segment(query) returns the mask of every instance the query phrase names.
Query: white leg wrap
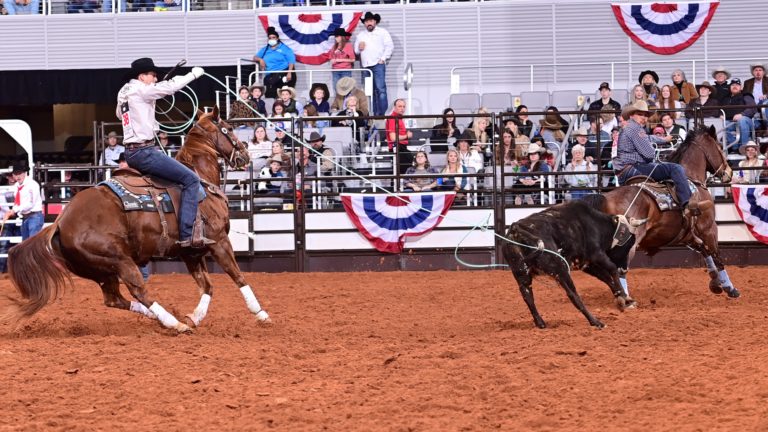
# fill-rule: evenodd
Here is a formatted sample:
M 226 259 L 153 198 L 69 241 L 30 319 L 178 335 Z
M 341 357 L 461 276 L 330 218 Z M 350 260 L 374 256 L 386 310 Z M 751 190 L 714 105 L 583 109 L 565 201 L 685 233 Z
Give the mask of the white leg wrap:
M 262 309 L 252 290 L 250 286 L 247 285 L 240 288 L 240 290 L 244 298 L 249 311 L 256 315 L 256 318 L 261 321 L 265 321 L 269 319 L 269 315 Z
M 173 315 L 169 313 L 161 306 L 156 302 L 154 302 L 149 309 L 152 312 L 156 315 L 158 319 L 165 327 L 170 328 L 178 328 L 179 322 Z
M 130 306 L 130 311 L 141 314 L 151 319 L 157 319 L 157 316 L 151 311 L 142 304 L 138 302 L 131 301 Z
M 201 298 L 199 303 L 193 312 L 192 316 L 190 317 L 197 327 L 207 314 L 208 308 L 211 300 L 211 296 L 207 294 L 202 294 Z

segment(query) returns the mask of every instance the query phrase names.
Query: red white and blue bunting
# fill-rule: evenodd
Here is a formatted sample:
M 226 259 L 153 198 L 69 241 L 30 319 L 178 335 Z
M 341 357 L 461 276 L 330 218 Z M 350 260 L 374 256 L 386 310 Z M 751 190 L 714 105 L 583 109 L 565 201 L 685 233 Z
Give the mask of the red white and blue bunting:
M 706 2 L 676 3 L 653 3 L 637 4 L 617 3 L 611 5 L 617 20 L 628 36 L 641 46 L 657 54 L 670 55 L 682 51 L 694 43 L 706 30 L 719 4 L 718 0 Z
M 333 33 L 338 28 L 344 28 L 348 33 L 353 33 L 362 14 L 361 12 L 345 12 L 333 13 L 328 12 L 316 14 L 274 14 L 258 15 L 266 34 L 268 27 L 274 27 L 279 35 L 281 41 L 287 45 L 294 51 L 297 61 L 305 64 L 318 65 L 327 61 L 324 56 L 334 44 Z
M 353 223 L 364 237 L 368 239 L 376 249 L 382 252 L 399 253 L 403 251 L 405 237 L 422 235 L 428 233 L 438 225 L 453 203 L 455 196 L 455 192 L 438 192 L 427 194 L 401 194 L 398 198 L 387 195 L 359 194 L 342 194 L 341 199 L 347 213 Z
M 740 185 L 732 184 L 733 199 L 738 212 L 752 234 L 758 241 L 768 244 L 768 186 Z

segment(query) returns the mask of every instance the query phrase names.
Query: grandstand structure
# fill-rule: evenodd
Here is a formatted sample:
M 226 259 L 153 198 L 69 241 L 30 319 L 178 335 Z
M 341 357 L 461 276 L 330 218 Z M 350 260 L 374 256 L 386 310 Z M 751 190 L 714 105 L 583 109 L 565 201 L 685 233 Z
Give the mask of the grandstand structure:
M 741 79 L 749 78 L 749 64 L 762 61 L 759 41 L 749 43 L 761 26 L 758 0 L 722 1 L 706 33 L 692 46 L 673 56 L 654 55 L 628 38 L 617 23 L 608 0 L 507 0 L 489 1 L 366 3 L 331 1 L 286 7 L 286 2 L 198 1 L 182 3 L 179 11 L 122 12 L 117 1 L 111 12 L 66 14 L 65 2 L 43 1 L 43 15 L 0 16 L 0 40 L 5 41 L 0 63 L 0 117 L 14 117 L 36 107 L 53 107 L 49 129 L 33 118 L 33 138 L 37 141 L 35 130 L 53 129 L 53 133 L 39 140 L 38 151 L 64 153 L 67 135 L 91 135 L 96 146 L 85 151 L 85 159 L 97 154 L 104 132 L 114 129 L 114 101 L 125 70 L 136 57 L 149 56 L 168 69 L 182 58 L 227 82 L 231 91 L 252 79 L 250 58 L 267 40 L 258 15 L 370 10 L 382 16 L 381 26 L 392 34 L 396 48 L 387 68 L 388 99 L 407 98 L 415 135 L 425 143 L 431 127 L 444 108 L 450 106 L 459 114 L 474 114 L 481 105 L 489 109 L 496 124 L 506 111 L 524 102 L 533 112 L 554 104 L 564 111 L 577 110 L 596 97 L 599 82 L 609 81 L 617 99 L 624 99 L 640 71 L 653 68 L 666 84 L 673 69 L 684 69 L 690 82 L 701 83 L 715 66 L 724 66 Z M 301 207 L 290 193 L 280 199 L 259 197 L 254 187 L 257 169 L 230 175 L 227 191 L 232 199 L 232 243 L 241 257 L 244 270 L 276 270 L 456 268 L 452 249 L 461 242 L 464 256 L 487 265 L 500 260 L 499 243 L 489 232 L 469 232 L 479 226 L 502 232 L 508 224 L 536 211 L 536 206 L 514 206 L 496 188 L 492 163 L 475 177 L 466 200 L 449 212 L 453 218 L 431 233 L 410 243 L 411 255 L 383 256 L 362 238 L 343 211 L 337 194 L 347 191 L 373 191 L 341 168 L 309 180 L 313 187 Z M 393 172 L 392 154 L 375 154 L 383 139 L 366 143 L 341 140 L 335 152 L 339 164 L 365 175 L 376 175 L 375 185 L 401 190 L 401 176 Z M 717 203 L 721 242 L 734 246 L 731 256 L 743 262 L 759 262 L 757 246 L 730 202 Z M 66 167 L 48 164 L 36 172 L 47 180 L 49 204 L 66 204 L 65 193 L 59 194 L 63 170 L 81 170 L 92 180 L 104 174 L 102 169 L 79 161 Z M 204 103 L 227 106 L 222 87 L 204 78 L 192 86 Z M 554 175 L 541 185 L 539 205 L 557 202 L 565 196 L 563 186 Z M 639 257 L 641 265 L 693 261 L 687 250 L 671 250 L 654 260 Z M 298 70 L 312 70 L 312 82 L 332 82 L 328 66 L 297 65 Z M 300 73 L 296 92 L 305 98 L 312 83 Z M 403 72 L 409 64 L 414 70 L 410 91 L 403 86 Z M 177 262 L 158 261 L 155 269 L 176 269 Z M 304 137 L 310 129 L 296 128 L 293 132 Z M 258 259 L 270 256 L 268 264 Z

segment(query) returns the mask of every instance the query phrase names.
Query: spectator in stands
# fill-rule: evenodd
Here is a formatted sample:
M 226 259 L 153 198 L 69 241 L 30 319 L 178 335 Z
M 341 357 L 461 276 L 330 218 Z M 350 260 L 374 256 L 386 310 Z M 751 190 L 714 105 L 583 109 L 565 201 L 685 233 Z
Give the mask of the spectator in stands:
M 761 64 L 754 64 L 750 66 L 752 77 L 744 82 L 743 92 L 748 93 L 752 95 L 757 105 L 768 105 L 768 79 L 765 79 L 765 66 Z M 766 113 L 765 109 L 762 109 L 754 116 L 756 129 L 768 127 L 768 119 L 765 117 Z
M 670 85 L 664 85 L 661 89 L 660 96 L 658 100 L 657 107 L 656 119 L 651 119 L 652 126 L 660 121 L 660 116 L 665 112 L 669 112 L 675 120 L 680 117 L 680 109 L 682 108 L 682 104 L 678 100 L 673 97 L 672 88 Z M 686 104 L 690 104 L 689 100 Z M 698 98 L 698 92 L 696 92 L 697 96 Z
M 265 97 L 274 98 L 278 97 L 277 92 L 278 88 L 285 86 L 294 87 L 296 83 L 295 66 L 296 60 L 295 55 L 292 49 L 280 41 L 279 36 L 274 27 L 268 27 L 267 31 L 268 39 L 268 44 L 255 54 L 253 61 L 258 63 L 261 71 L 267 71 L 264 77 L 265 93 Z
M 620 113 L 615 113 L 614 106 L 604 106 L 600 115 L 601 125 L 600 129 L 610 135 L 611 130 L 616 126 L 618 126 L 620 118 Z
M 521 134 L 520 131 L 517 120 L 513 118 L 509 118 L 511 119 L 506 120 L 503 129 L 507 129 L 511 131 L 516 145 L 520 145 L 522 144 L 521 148 L 527 149 L 527 146 L 530 142 L 530 138 L 526 135 Z
M 474 147 L 481 153 L 485 151 L 486 147 L 489 143 L 489 134 L 487 130 L 490 124 L 488 117 L 482 116 L 474 119 L 470 129 L 469 127 L 466 132 L 472 136 L 474 143 Z
M 331 109 L 335 111 L 345 110 L 347 107 L 347 101 L 349 97 L 354 96 L 357 100 L 357 110 L 365 117 L 369 115 L 368 99 L 363 91 L 356 87 L 356 81 L 350 77 L 342 77 L 337 83 L 335 87 L 336 91 L 336 95 L 331 105 Z
M 291 163 L 291 158 L 284 150 L 284 146 L 282 142 L 276 139 L 272 144 L 271 153 L 267 159 L 278 159 L 282 161 L 281 169 L 285 171 L 290 175 Z
M 280 98 L 274 101 L 272 108 L 272 112 L 271 116 L 274 117 L 278 118 L 282 118 L 286 115 L 285 106 Z
M 530 138 L 534 136 L 535 130 L 535 126 L 533 122 L 529 119 L 528 112 L 528 106 L 520 104 L 516 109 L 516 117 L 519 131 L 520 135 L 524 135 Z
M 355 53 L 360 54 L 360 62 L 362 67 L 370 70 L 373 75 L 373 85 L 374 89 L 373 100 L 373 114 L 379 116 L 384 115 L 388 107 L 388 101 L 386 83 L 386 63 L 392 55 L 394 47 L 392 39 L 388 31 L 378 26 L 381 19 L 380 14 L 374 14 L 368 11 L 361 19 L 367 31 L 359 32 L 354 45 Z
M 177 145 L 171 142 L 169 137 L 167 133 L 162 131 L 159 131 L 157 135 L 161 148 L 166 149 L 170 149 L 178 147 Z
M 283 166 L 281 158 L 271 158 L 267 160 L 267 165 L 262 168 L 259 175 L 259 179 L 261 179 L 258 184 L 257 188 L 260 193 L 275 194 L 281 193 L 281 191 L 285 189 L 285 182 L 281 181 L 275 182 L 271 182 L 270 179 L 277 178 L 284 178 L 288 176 L 282 168 Z
M 483 155 L 479 153 L 473 145 L 474 137 L 469 131 L 465 131 L 457 140 L 456 147 L 462 165 L 472 169 L 476 172 L 478 172 L 482 169 L 484 161 Z
M 303 105 L 296 100 L 296 92 L 294 88 L 289 86 L 285 86 L 280 88 L 279 93 L 280 99 L 284 107 L 284 114 L 289 114 L 298 117 L 302 113 Z
M 606 106 L 614 111 L 618 112 L 622 109 L 620 103 L 612 99 L 612 91 L 608 82 L 602 82 L 599 87 L 600 98 L 592 102 L 588 107 L 588 111 L 598 111 L 603 110 Z M 591 114 L 591 121 L 593 121 L 595 117 L 600 114 Z
M 671 87 L 671 98 L 677 101 L 682 105 L 687 106 L 691 100 L 697 98 L 698 94 L 693 84 L 687 81 L 685 74 L 682 70 L 676 69 L 671 76 L 673 83 Z
M 101 9 L 102 13 L 111 13 L 112 11 L 112 2 L 113 0 L 102 0 L 102 5 Z M 121 5 L 121 12 L 126 12 L 127 8 L 127 1 L 123 1 Z
M 317 114 L 328 115 L 332 112 L 328 101 L 330 96 L 328 88 L 325 83 L 314 83 L 309 91 L 310 101 L 308 105 L 312 105 L 315 107 Z
M 502 133 L 501 144 L 496 147 L 495 157 L 496 159 L 495 169 L 491 170 L 491 167 L 485 168 L 487 173 L 494 172 L 497 191 L 501 189 L 501 185 L 503 180 L 505 190 L 511 189 L 517 178 L 504 176 L 502 174 L 518 172 L 520 168 L 519 160 L 523 159 L 528 155 L 524 152 L 527 151 L 527 144 L 517 143 L 514 138 L 514 132 L 506 127 Z
M 335 154 L 333 150 L 324 146 L 325 139 L 326 139 L 325 135 L 320 135 L 318 132 L 314 131 L 306 138 L 307 143 L 311 146 L 313 151 L 310 151 L 310 160 L 319 166 L 322 173 L 326 173 L 332 170 L 334 165 L 334 160 Z
M 353 135 L 354 137 L 358 128 L 366 126 L 366 121 L 356 118 L 364 115 L 358 109 L 358 100 L 356 96 L 352 95 L 346 99 L 346 109 L 339 110 L 335 115 L 341 117 L 348 117 L 342 120 L 335 120 L 333 123 L 334 126 L 350 126 L 353 130 Z
M 334 31 L 334 44 L 326 55 L 331 64 L 332 72 L 332 80 L 333 86 L 335 89 L 340 78 L 353 76 L 351 70 L 355 61 L 355 53 L 352 44 L 348 43 L 351 36 L 344 28 L 340 27 Z
M 441 122 L 433 127 L 431 132 L 430 145 L 432 150 L 447 148 L 448 145 L 453 144 L 460 133 L 460 131 L 456 124 L 455 113 L 451 107 L 444 109 Z
M 697 114 L 706 118 L 717 118 L 721 116 L 720 109 L 706 107 L 716 107 L 720 105 L 720 101 L 715 96 L 718 90 L 707 81 L 697 86 L 698 98 L 692 100 L 686 109 L 686 115 L 689 119 L 694 117 L 694 113 L 697 109 L 701 109 L 701 113 Z
M 711 97 L 715 99 L 718 103 L 714 105 L 720 105 L 719 102 L 725 98 L 729 97 L 730 93 L 730 86 L 728 81 L 731 77 L 731 73 L 726 69 L 721 66 L 715 69 L 712 73 L 712 77 L 714 80 L 713 88 L 716 90 L 711 93 Z
M 560 116 L 557 107 L 551 106 L 546 109 L 547 113 L 544 118 L 540 120 L 540 133 L 547 147 L 550 151 L 555 150 L 559 151 L 560 144 L 564 139 L 569 127 L 568 122 Z
M 546 175 L 540 174 L 551 172 L 551 167 L 545 162 L 540 159 L 542 155 L 549 153 L 547 149 L 536 142 L 532 142 L 529 146 L 528 151 L 529 164 L 521 166 L 520 172 L 534 174 L 527 176 L 518 178 L 519 185 L 515 187 L 526 189 L 538 189 L 545 186 L 541 183 L 546 180 Z M 530 205 L 534 204 L 534 198 L 529 194 L 525 194 L 524 200 L 526 204 Z M 517 196 L 514 203 L 520 206 L 520 201 Z
M 656 105 L 655 101 L 648 100 L 648 95 L 645 90 L 643 85 L 638 84 L 634 86 L 629 96 L 629 101 L 625 108 L 632 105 L 638 101 L 642 101 L 646 102 L 650 109 L 655 109 Z
M 14 237 L 19 235 L 17 225 L 13 222 L 9 222 L 10 217 L 6 218 L 5 215 L 10 212 L 14 203 L 14 192 L 0 193 L 0 218 L 3 228 L 0 233 L 0 237 Z M 11 173 L 0 174 L 0 186 L 12 186 L 15 182 Z M 0 255 L 6 254 L 10 246 L 10 240 L 0 240 Z M 6 258 L 0 258 L 0 273 L 5 273 L 7 270 L 7 262 Z
M 413 155 L 408 151 L 407 147 L 412 136 L 412 132 L 407 130 L 402 117 L 406 109 L 406 103 L 404 99 L 396 99 L 393 105 L 391 116 L 386 119 L 385 126 L 387 137 L 387 143 L 390 151 L 397 151 L 398 155 L 401 172 L 408 168 L 413 160 Z
M 585 150 L 585 156 L 589 162 L 593 161 L 597 154 L 596 142 L 589 142 L 589 133 L 585 127 L 582 127 L 575 130 L 572 135 L 574 141 L 574 145 L 581 145 Z
M 315 128 L 320 127 L 317 120 L 313 119 L 318 116 L 318 112 L 316 110 L 315 106 L 311 104 L 307 104 L 303 109 L 302 113 L 303 123 L 303 128 Z
M 447 177 L 441 177 L 436 180 L 440 190 L 459 192 L 470 188 L 470 183 L 468 177 Z M 446 166 L 441 170 L 441 174 L 465 174 L 469 173 L 468 168 L 460 163 L 458 151 L 455 149 L 449 149 L 446 154 Z
M 249 88 L 244 85 L 239 88 L 238 95 L 238 99 L 232 102 L 229 112 L 228 119 L 245 118 L 250 118 L 255 116 L 255 114 L 251 108 Z M 241 123 L 239 127 L 253 126 L 253 123 L 246 125 L 246 123 Z
M 105 145 L 107 144 L 99 160 L 99 165 L 116 166 L 118 165 L 116 161 L 120 155 L 125 151 L 125 147 L 118 143 L 118 134 L 112 130 L 107 136 Z
M 759 146 L 753 141 L 749 141 L 739 149 L 740 153 L 745 156 L 745 159 L 740 161 L 738 165 L 740 169 L 734 172 L 732 183 L 748 184 L 760 183 L 761 176 L 764 170 L 758 169 L 742 169 L 745 168 L 758 168 L 767 166 L 765 160 L 759 157 Z
M 585 159 L 599 166 L 605 166 L 611 160 L 612 134 L 611 129 L 606 130 L 603 124 L 603 115 L 595 119 L 598 121 L 591 123 L 588 139 L 588 145 L 585 150 Z M 609 114 L 614 122 L 616 119 L 613 114 Z M 609 115 L 607 112 L 605 115 Z
M 99 7 L 99 3 L 95 0 L 69 0 L 67 4 L 67 13 L 77 13 L 81 12 L 86 13 L 92 13 L 96 11 Z
M 19 217 L 22 219 L 21 232 L 22 241 L 32 237 L 42 229 L 44 222 L 44 218 L 42 212 L 42 199 L 39 185 L 32 177 L 27 175 L 29 168 L 25 161 L 13 166 L 11 171 L 16 185 L 16 189 L 14 197 L 14 204 L 10 210 L 6 212 L 4 216 L 5 220 L 15 217 Z
M 268 115 L 265 102 L 262 97 L 264 93 L 264 87 L 259 85 L 252 85 L 249 89 L 250 94 L 249 103 L 254 110 L 266 118 Z M 254 114 L 253 115 L 255 117 L 259 117 Z
M 40 14 L 40 0 L 3 0 L 3 6 L 7 14 L 7 15 L 26 14 Z
M 412 166 L 407 169 L 406 176 L 433 174 L 437 174 L 438 170 L 430 165 L 426 152 L 422 151 L 417 151 L 413 161 Z M 406 177 L 404 180 L 405 191 L 409 190 L 418 192 L 425 191 L 430 191 L 436 188 L 438 179 L 433 177 L 424 177 L 420 178 L 414 177 Z
M 743 93 L 740 79 L 735 78 L 730 81 L 730 95 L 720 102 L 727 107 L 725 108 L 726 120 L 726 128 L 728 135 L 728 142 L 732 151 L 736 151 L 740 146 L 744 145 L 752 139 L 752 135 L 754 131 L 753 117 L 756 112 L 755 106 L 755 101 L 751 94 Z M 737 143 L 735 133 L 737 126 L 741 135 Z
M 181 10 L 181 0 L 157 0 L 154 4 L 154 12 L 163 11 L 177 11 Z
M 583 145 L 577 144 L 571 148 L 572 160 L 565 166 L 564 171 L 572 173 L 576 172 L 597 171 L 597 167 L 589 161 L 585 160 L 585 149 Z M 568 174 L 564 179 L 569 188 L 596 188 L 597 184 L 597 174 Z M 578 199 L 593 192 L 589 190 L 572 190 L 570 193 L 570 199 Z
M 675 147 L 682 143 L 685 139 L 687 135 L 687 131 L 683 126 L 676 123 L 671 112 L 664 112 L 661 116 L 660 120 L 661 122 L 661 126 L 664 131 L 664 136 L 672 136 L 671 144 Z
M 645 93 L 645 99 L 648 103 L 650 107 L 655 106 L 659 95 L 659 87 L 658 89 L 659 77 L 655 71 L 649 70 L 641 72 L 638 79 L 640 85 L 642 86 Z M 630 100 L 631 104 L 635 100 Z
M 254 162 L 258 159 L 265 159 L 271 156 L 272 148 L 272 142 L 268 140 L 266 130 L 263 125 L 258 125 L 254 130 L 253 137 L 248 145 L 248 150 L 251 158 Z

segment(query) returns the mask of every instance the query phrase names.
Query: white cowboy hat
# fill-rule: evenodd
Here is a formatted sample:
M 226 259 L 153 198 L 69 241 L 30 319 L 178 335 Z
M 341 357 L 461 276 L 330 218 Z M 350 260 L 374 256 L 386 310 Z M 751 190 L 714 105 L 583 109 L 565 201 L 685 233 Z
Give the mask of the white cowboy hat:
M 581 127 L 577 129 L 573 134 L 574 137 L 583 136 L 587 136 L 589 135 L 586 128 L 585 127 Z
M 731 78 L 731 74 L 726 68 L 722 66 L 719 66 L 713 70 L 712 74 L 712 78 L 715 79 L 716 74 L 721 72 L 725 74 L 726 76 L 726 80 Z
M 294 88 L 289 86 L 282 86 L 278 91 L 279 94 L 282 94 L 283 91 L 288 91 L 291 95 L 291 99 L 295 99 L 296 97 L 296 92 Z
M 528 147 L 528 154 L 537 153 L 547 153 L 548 151 L 547 149 L 541 146 L 536 143 L 530 143 Z
M 631 104 L 626 105 L 623 109 L 621 113 L 622 118 L 629 119 L 631 115 L 640 112 L 650 114 L 650 111 L 647 102 L 643 100 L 638 100 Z
M 739 152 L 741 155 L 745 155 L 748 148 L 755 148 L 758 152 L 759 154 L 760 149 L 759 145 L 755 143 L 756 142 L 750 140 L 744 145 L 739 148 Z
M 753 64 L 751 65 L 750 66 L 750 73 L 753 73 L 754 69 L 760 67 L 758 68 L 762 68 L 765 72 L 765 65 L 761 64 Z

